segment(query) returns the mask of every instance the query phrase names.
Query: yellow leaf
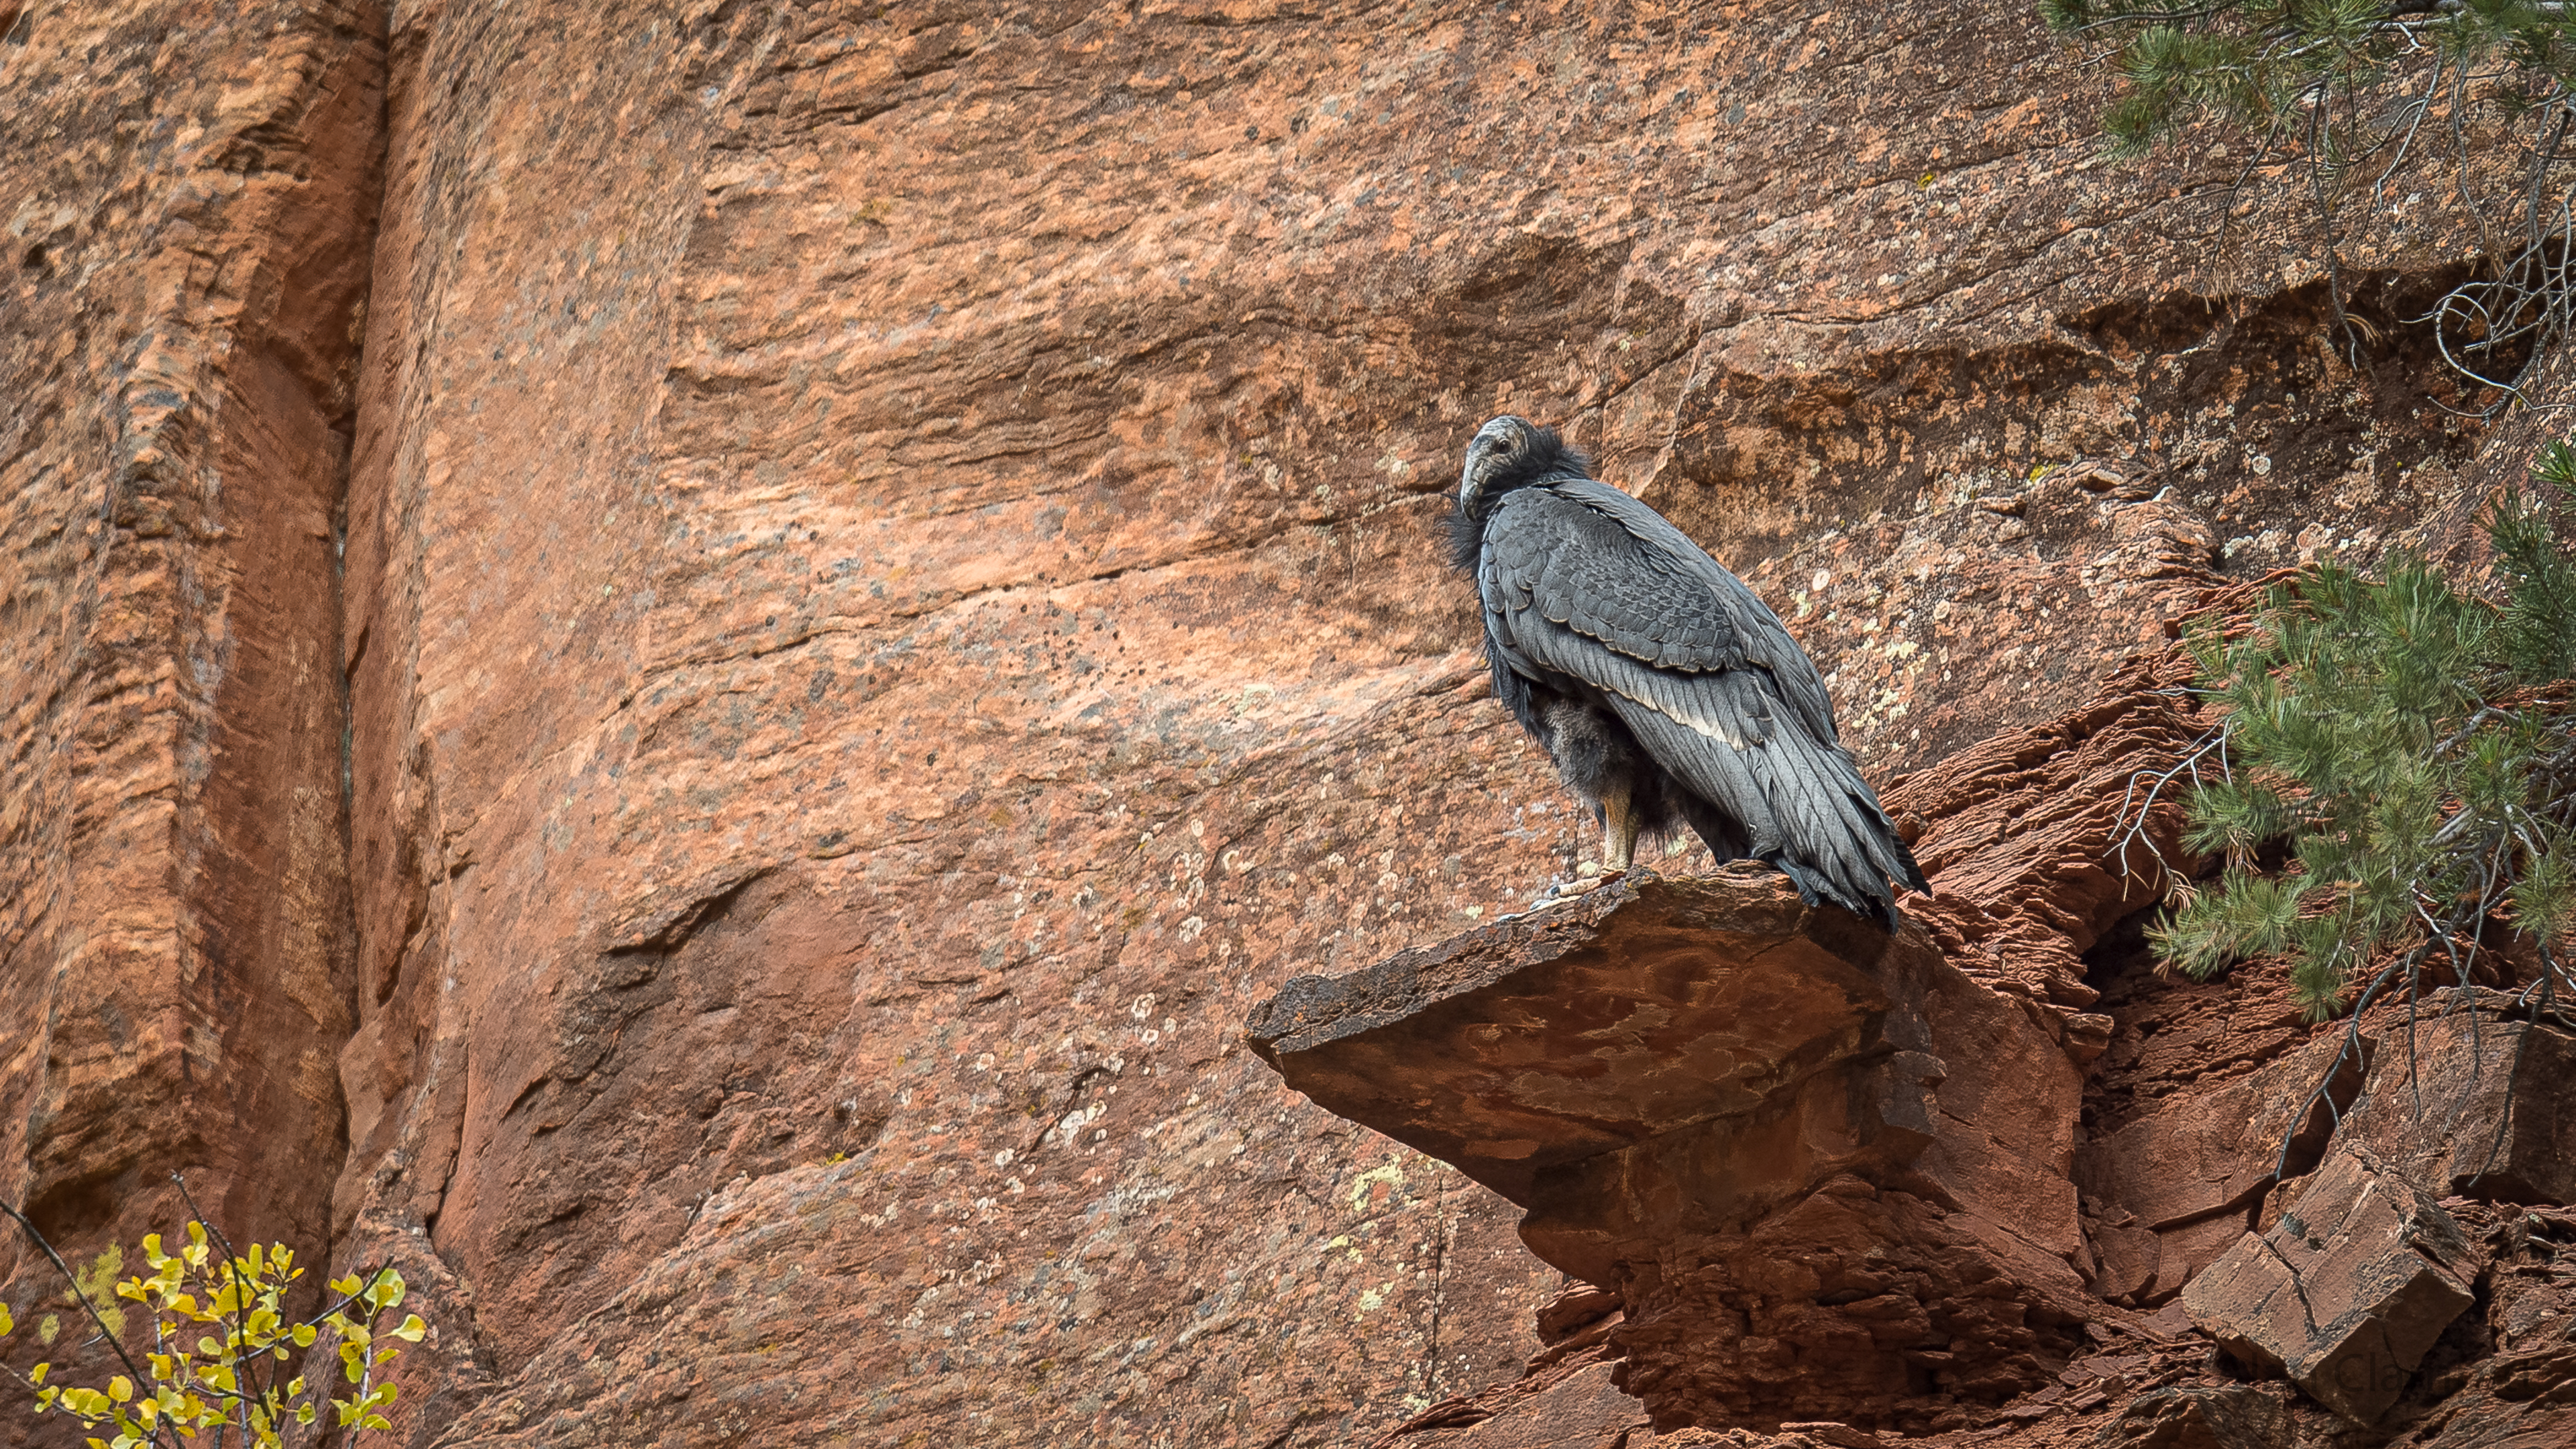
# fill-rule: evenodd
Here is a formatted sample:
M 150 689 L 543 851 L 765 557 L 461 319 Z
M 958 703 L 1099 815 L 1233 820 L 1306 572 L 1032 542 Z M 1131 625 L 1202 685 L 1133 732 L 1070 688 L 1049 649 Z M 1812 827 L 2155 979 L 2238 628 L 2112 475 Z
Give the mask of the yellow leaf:
M 330 1286 L 333 1292 L 344 1297 L 357 1295 L 363 1285 L 356 1275 L 352 1274 L 331 1281 Z
M 208 1243 L 208 1235 L 205 1227 L 202 1222 L 192 1220 L 187 1226 L 187 1232 L 192 1244 L 201 1247 Z
M 50 1367 L 49 1362 L 38 1362 L 29 1372 L 28 1376 L 31 1383 L 42 1385 Z
M 14 1330 L 14 1322 L 9 1313 L 5 1304 L 0 1304 L 0 1336 L 4 1336 Z
M 425 1335 L 427 1324 L 418 1314 L 411 1314 L 397 1327 L 386 1331 L 388 1335 L 416 1343 L 420 1342 Z
M 374 1357 L 374 1362 L 378 1364 L 389 1362 L 398 1356 L 400 1351 L 395 1348 L 387 1347 L 377 1351 Z
M 317 1330 L 309 1324 L 299 1324 L 294 1327 L 290 1336 L 298 1347 L 310 1347 L 316 1340 Z
M 287 1398 L 294 1398 L 302 1395 L 305 1390 L 305 1379 L 299 1374 L 289 1382 L 285 1390 Z
M 361 1427 L 370 1429 L 385 1430 L 390 1430 L 391 1426 L 389 1420 L 380 1415 L 368 1415 L 362 1420 Z
M 316 1414 L 315 1406 L 309 1402 L 298 1406 L 296 1412 L 296 1422 L 300 1425 L 310 1426 L 314 1421 Z
M 130 1401 L 135 1393 L 132 1381 L 124 1375 L 111 1377 L 107 1391 L 110 1398 L 120 1404 Z

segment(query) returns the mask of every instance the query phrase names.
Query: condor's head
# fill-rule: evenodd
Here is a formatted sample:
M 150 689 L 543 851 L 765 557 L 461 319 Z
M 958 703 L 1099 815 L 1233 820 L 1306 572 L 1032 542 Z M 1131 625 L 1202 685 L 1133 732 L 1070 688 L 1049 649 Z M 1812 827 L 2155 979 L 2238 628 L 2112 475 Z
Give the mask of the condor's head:
M 1566 444 L 1557 432 L 1515 415 L 1500 415 L 1483 424 L 1468 445 L 1455 508 L 1449 519 L 1454 564 L 1472 571 L 1480 551 L 1482 530 L 1493 509 L 1513 490 L 1555 479 L 1590 478 L 1590 464 L 1584 454 Z

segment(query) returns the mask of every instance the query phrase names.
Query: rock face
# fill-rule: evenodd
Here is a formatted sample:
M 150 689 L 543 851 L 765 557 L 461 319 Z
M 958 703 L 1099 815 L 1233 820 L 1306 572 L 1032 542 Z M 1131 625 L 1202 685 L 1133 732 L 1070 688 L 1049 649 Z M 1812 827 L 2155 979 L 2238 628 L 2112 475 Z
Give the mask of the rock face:
M 2156 886 L 2095 849 L 2126 829 L 2102 771 L 2176 721 L 2148 694 L 2085 713 L 2098 674 L 2205 588 L 2323 550 L 2442 540 L 2477 434 L 2425 393 L 2425 347 L 2402 327 L 2475 245 L 2439 206 L 2355 267 L 2393 343 L 2357 370 L 2320 345 L 2315 237 L 2257 217 L 2210 241 L 2240 162 L 2197 145 L 2138 169 L 2097 163 L 2089 86 L 2013 0 L 1886 7 L 1047 5 L 158 3 L 0 5 L 0 1004 L 0 1182 L 84 1260 L 167 1219 L 172 1166 L 240 1230 L 403 1265 L 439 1335 L 403 1362 L 412 1442 L 1345 1443 L 1498 1385 L 1550 1350 L 1528 1318 L 1563 1285 L 1514 1235 L 1519 1209 L 1461 1172 L 1306 1105 L 1235 1043 L 1244 1013 L 1296 974 L 1354 969 L 1512 911 L 1575 868 L 1591 837 L 1485 691 L 1434 527 L 1460 438 L 1503 407 L 1554 421 L 1761 586 L 1828 665 L 1853 742 L 1960 865 L 1921 917 L 1932 942 L 2067 1064 L 2100 1053 L 2080 1114 L 2144 1120 L 2175 1081 L 2137 1023 L 2193 991 L 2096 1004 L 2087 960 Z M 1783 1228 L 1839 1254 L 1884 1230 L 1962 1264 L 2003 1250 L 1939 1226 L 2023 1214 L 2056 1263 L 2152 1307 L 2170 1225 L 2074 1193 L 2074 1127 L 1935 1141 L 1966 1209 L 1819 1187 L 1654 1269 L 1617 1323 L 1632 1384 L 1784 1398 L 1802 1346 L 1915 1332 L 1842 1292 L 1749 1285 Z M 2003 1393 L 2062 1331 L 1993 1309 L 1977 1351 Z M 1678 1326 L 1717 1307 L 1746 1316 L 1745 1371 L 1706 1364 Z M 2064 825 L 2026 871 L 1960 833 Z M 29 1323 L 58 1286 L 18 1261 L 0 1290 Z M 1951 1058 L 1943 1114 L 2004 1121 Z
M 0 1190 L 88 1269 L 103 1246 L 173 1224 L 172 1171 L 238 1235 L 329 1242 L 329 1188 L 313 1165 L 338 1163 L 347 1145 L 337 1059 L 353 1023 L 337 539 L 383 140 L 377 121 L 387 68 L 382 10 L 364 4 L 249 4 L 212 8 L 140 3 L 0 8 L 0 445 L 0 1014 Z M 69 1300 L 12 1230 L 0 1251 L 21 1322 L 57 1321 Z
M 2560 1024 L 2526 1019 L 2512 994 L 2474 987 L 2434 993 L 2424 1013 L 2384 1031 L 2381 1041 L 2397 1050 L 2374 1056 L 2369 1093 L 2340 1134 L 2358 1148 L 2385 1159 L 2407 1177 L 2446 1195 L 2535 1204 L 2576 1203 L 2576 1035 Z

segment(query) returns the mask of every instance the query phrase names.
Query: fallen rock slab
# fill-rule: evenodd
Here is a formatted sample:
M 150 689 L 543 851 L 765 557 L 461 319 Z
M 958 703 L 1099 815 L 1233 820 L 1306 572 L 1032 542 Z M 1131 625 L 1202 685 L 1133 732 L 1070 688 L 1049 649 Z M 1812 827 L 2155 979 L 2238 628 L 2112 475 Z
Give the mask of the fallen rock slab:
M 2371 1424 L 2397 1399 L 2441 1331 L 2472 1304 L 2476 1265 L 2471 1247 L 2450 1214 L 2405 1178 L 2354 1152 L 2338 1150 L 2319 1170 L 2269 1233 L 2244 1238 L 2184 1288 L 2183 1301 L 2195 1324 L 2246 1364 L 2285 1375 L 2323 1405 L 2358 1424 Z

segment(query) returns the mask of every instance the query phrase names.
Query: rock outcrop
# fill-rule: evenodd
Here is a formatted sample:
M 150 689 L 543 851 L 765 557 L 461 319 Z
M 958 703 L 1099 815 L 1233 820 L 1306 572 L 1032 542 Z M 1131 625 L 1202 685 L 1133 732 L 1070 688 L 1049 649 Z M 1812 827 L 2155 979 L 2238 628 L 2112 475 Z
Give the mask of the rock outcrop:
M 1659 1431 L 1675 1441 L 1793 1446 L 1965 1430 L 1982 1443 L 2285 1446 L 2427 1425 L 2425 1443 L 2547 1442 L 2575 1422 L 2576 1375 L 2544 1349 L 2509 1393 L 2483 1365 L 2495 1345 L 2499 1276 L 2553 1260 L 2559 1221 L 2497 1204 L 2558 1202 L 2571 1037 L 2512 993 L 2464 987 L 2380 1007 L 2360 1022 L 2278 1032 L 2262 998 L 2282 990 L 2271 969 L 2206 988 L 2168 981 L 2141 998 L 2113 926 L 2169 870 L 2191 870 L 2168 806 L 2121 782 L 2168 768 L 2197 724 L 2168 686 L 2173 657 L 2144 656 L 2070 717 L 1996 740 L 1890 792 L 1942 822 L 1919 843 L 1934 889 L 1895 936 L 1837 910 L 1802 907 L 1784 881 L 1756 864 L 1680 881 L 1635 875 L 1353 973 L 1297 978 L 1250 1015 L 1246 1038 L 1286 1081 L 1322 1105 L 1454 1164 L 1525 1209 L 1522 1239 L 1576 1283 L 1537 1319 L 1550 1344 L 1517 1382 L 1439 1404 L 1381 1440 L 1390 1449 L 1503 1443 L 1516 1433 L 1589 1449 Z M 2223 1044 L 2174 1022 L 2171 998 L 2214 991 L 2235 998 Z M 2576 1295 L 2546 1273 L 2509 1317 L 2522 1334 L 2576 1309 Z M 2168 1034 L 2191 1063 L 2142 1073 L 2149 1038 Z
M 1619 1382 L 1668 1427 L 1704 1418 L 1833 1417 L 1922 1424 L 1956 1393 L 2013 1393 L 2080 1341 L 2076 1193 L 2065 1177 L 2080 1079 L 2058 1044 L 2013 1002 L 1951 967 L 1919 925 L 1894 936 L 1843 911 L 1805 907 L 1777 874 L 1760 869 L 1696 880 L 1622 879 L 1582 898 L 1339 978 L 1301 977 L 1253 1013 L 1247 1038 L 1287 1081 L 1319 1103 L 1453 1164 L 1527 1210 L 1520 1236 L 1547 1263 L 1616 1294 L 1625 1307 Z

